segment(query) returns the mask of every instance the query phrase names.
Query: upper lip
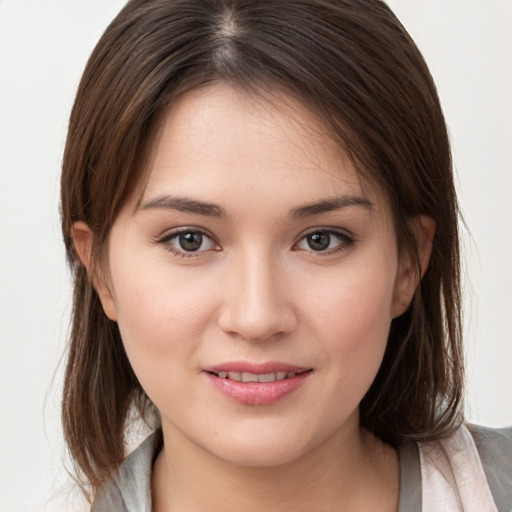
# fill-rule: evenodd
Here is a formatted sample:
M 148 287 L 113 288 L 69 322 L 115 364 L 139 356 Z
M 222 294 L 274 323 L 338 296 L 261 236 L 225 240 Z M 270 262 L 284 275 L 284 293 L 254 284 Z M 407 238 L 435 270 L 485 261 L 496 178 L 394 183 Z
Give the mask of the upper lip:
M 217 374 L 220 372 L 244 372 L 259 375 L 281 372 L 294 373 L 299 373 L 312 369 L 310 368 L 282 362 L 272 362 L 256 363 L 245 361 L 230 361 L 204 368 L 204 371 Z

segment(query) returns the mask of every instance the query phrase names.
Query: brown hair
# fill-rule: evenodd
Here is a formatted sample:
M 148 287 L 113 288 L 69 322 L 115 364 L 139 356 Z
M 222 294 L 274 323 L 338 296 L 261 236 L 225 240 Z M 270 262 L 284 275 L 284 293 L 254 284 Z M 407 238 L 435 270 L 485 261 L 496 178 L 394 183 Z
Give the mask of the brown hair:
M 392 322 L 387 349 L 377 377 L 360 405 L 362 425 L 396 447 L 406 437 L 423 440 L 443 437 L 461 421 L 462 374 L 458 216 L 447 130 L 433 81 L 418 48 L 387 6 L 377 0 L 131 0 L 109 26 L 91 55 L 82 79 L 71 116 L 62 172 L 62 227 L 69 261 L 74 275 L 74 304 L 63 400 L 63 425 L 68 446 L 77 467 L 95 491 L 124 459 L 124 436 L 129 409 L 134 403 L 144 417 L 150 409 L 150 403 L 133 372 L 125 354 L 117 325 L 106 317 L 90 279 L 75 252 L 71 236 L 73 222 L 85 221 L 94 233 L 93 259 L 100 261 L 112 224 L 125 200 L 143 182 L 152 143 L 159 132 L 159 118 L 168 103 L 180 93 L 220 80 L 261 95 L 278 87 L 298 99 L 317 116 L 350 155 L 362 176 L 381 187 L 391 200 L 399 248 L 412 256 L 417 252 L 409 220 L 421 214 L 431 216 L 438 226 L 430 265 L 408 310 Z

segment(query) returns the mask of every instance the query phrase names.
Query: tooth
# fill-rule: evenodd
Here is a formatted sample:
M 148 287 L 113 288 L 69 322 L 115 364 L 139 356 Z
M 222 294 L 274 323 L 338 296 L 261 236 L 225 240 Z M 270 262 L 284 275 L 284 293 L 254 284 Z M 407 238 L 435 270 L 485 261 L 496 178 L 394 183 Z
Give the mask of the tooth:
M 242 382 L 258 382 L 258 375 L 251 373 L 247 372 L 243 372 L 241 377 Z
M 267 374 L 260 374 L 258 377 L 258 381 L 261 382 L 274 382 L 276 379 L 276 374 L 274 373 L 269 373 Z
M 235 381 L 247 383 L 256 382 L 263 382 L 261 383 L 279 381 L 296 376 L 298 374 L 295 372 L 290 372 L 280 371 L 271 373 L 261 374 L 256 374 L 248 372 L 231 372 L 221 371 L 217 374 L 220 379 L 229 379 Z

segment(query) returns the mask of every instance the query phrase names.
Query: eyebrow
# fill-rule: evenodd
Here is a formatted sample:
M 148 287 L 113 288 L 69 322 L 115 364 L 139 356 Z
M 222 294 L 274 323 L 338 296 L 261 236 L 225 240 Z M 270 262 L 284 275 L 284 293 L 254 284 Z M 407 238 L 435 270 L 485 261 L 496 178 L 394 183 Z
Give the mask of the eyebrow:
M 227 217 L 226 211 L 221 207 L 215 204 L 191 199 L 186 197 L 180 197 L 168 195 L 163 195 L 150 200 L 137 208 L 137 210 L 144 210 L 161 209 L 172 210 L 206 216 L 217 217 Z
M 345 195 L 346 196 L 335 197 L 292 209 L 290 213 L 290 217 L 295 219 L 307 217 L 342 209 L 354 206 L 358 206 L 368 210 L 373 210 L 374 204 L 366 198 L 357 196 Z
M 137 208 L 137 211 L 141 210 L 144 211 L 158 209 L 172 210 L 199 215 L 221 218 L 224 218 L 228 216 L 225 209 L 220 206 L 213 203 L 195 200 L 189 198 L 169 195 L 162 195 L 147 201 Z M 293 219 L 298 219 L 321 214 L 354 206 L 358 206 L 371 211 L 374 207 L 372 202 L 365 198 L 356 196 L 347 195 L 328 199 L 291 209 L 289 216 Z

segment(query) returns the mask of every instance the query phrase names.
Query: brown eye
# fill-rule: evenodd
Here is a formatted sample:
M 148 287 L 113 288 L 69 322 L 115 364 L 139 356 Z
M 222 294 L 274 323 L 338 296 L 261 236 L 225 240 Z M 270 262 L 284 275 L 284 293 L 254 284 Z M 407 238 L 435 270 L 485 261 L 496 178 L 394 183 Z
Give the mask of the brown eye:
M 203 243 L 203 234 L 200 232 L 186 232 L 184 233 L 180 233 L 178 237 L 178 242 L 181 249 L 188 252 L 192 252 L 200 250 Z
M 345 233 L 334 229 L 318 229 L 320 230 L 313 231 L 303 236 L 296 245 L 296 248 L 305 251 L 330 254 L 339 250 L 347 249 L 354 244 L 354 239 Z
M 328 249 L 331 243 L 331 234 L 324 232 L 318 232 L 310 234 L 306 237 L 308 246 L 315 251 L 322 251 Z
M 158 243 L 162 245 L 171 252 L 177 255 L 185 256 L 219 249 L 217 245 L 212 238 L 200 230 L 183 228 L 169 233 L 159 240 Z

